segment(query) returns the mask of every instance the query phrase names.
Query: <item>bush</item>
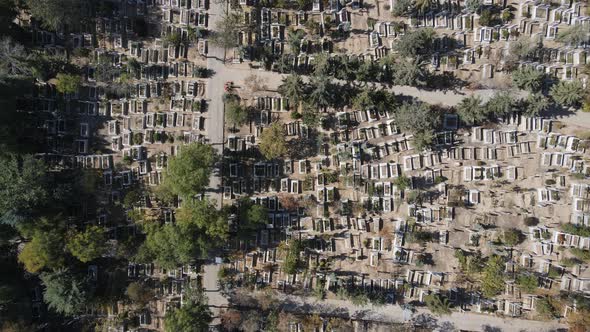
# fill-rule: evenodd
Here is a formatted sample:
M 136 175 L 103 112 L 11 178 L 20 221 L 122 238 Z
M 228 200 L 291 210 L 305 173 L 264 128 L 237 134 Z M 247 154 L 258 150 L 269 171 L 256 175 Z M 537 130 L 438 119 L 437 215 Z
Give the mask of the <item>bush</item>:
M 555 185 L 556 183 L 556 181 L 552 179 L 547 179 L 546 181 L 545 179 L 545 184 L 548 185 Z
M 451 314 L 450 304 L 447 298 L 443 297 L 439 294 L 430 294 L 424 297 L 425 302 L 430 311 L 439 316 Z
M 399 190 L 402 191 L 411 186 L 411 182 L 410 178 L 407 177 L 402 175 L 403 176 L 400 176 L 394 180 L 394 185 L 396 185 Z
M 577 248 L 571 248 L 570 251 L 570 253 L 574 255 L 577 258 L 585 262 L 590 261 L 590 251 L 588 250 L 581 249 Z
M 586 226 L 568 223 L 561 225 L 561 229 L 563 232 L 584 237 L 590 237 L 590 227 Z
M 538 283 L 538 278 L 534 275 L 519 275 L 517 279 L 517 283 L 520 287 L 523 290 L 529 293 L 530 293 L 534 292 L 537 288 L 539 284 Z
M 553 319 L 557 317 L 558 315 L 558 311 L 550 297 L 547 297 L 539 299 L 536 302 L 536 310 L 537 314 L 543 318 L 548 319 Z
M 501 293 L 504 289 L 504 261 L 502 257 L 495 255 L 489 258 L 483 271 L 482 281 L 482 290 L 484 296 L 490 298 L 495 296 Z
M 423 244 L 427 242 L 435 241 L 436 239 L 434 233 L 426 231 L 415 231 L 409 233 L 407 238 L 408 242 L 413 243 L 421 243 Z
M 514 228 L 510 228 L 510 229 L 505 230 L 503 234 L 503 242 L 509 246 L 513 246 L 518 244 L 522 242 L 523 238 L 523 236 L 520 230 Z
M 560 264 L 567 267 L 571 267 L 575 265 L 580 264 L 583 262 L 577 258 L 573 258 L 569 257 L 567 258 L 565 258 L 560 261 Z
M 530 216 L 524 219 L 524 224 L 527 226 L 536 226 L 539 222 L 538 218 Z

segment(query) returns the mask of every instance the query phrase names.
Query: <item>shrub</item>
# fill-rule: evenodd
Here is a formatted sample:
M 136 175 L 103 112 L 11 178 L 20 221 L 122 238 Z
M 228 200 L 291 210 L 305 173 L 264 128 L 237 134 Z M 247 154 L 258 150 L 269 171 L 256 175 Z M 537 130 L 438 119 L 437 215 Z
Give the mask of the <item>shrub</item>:
M 524 224 L 527 226 L 536 226 L 539 222 L 538 218 L 530 216 L 524 219 Z
M 439 294 L 430 294 L 426 296 L 425 295 L 424 300 L 428 308 L 435 314 L 440 316 L 447 315 L 451 314 L 450 304 L 447 298 L 443 297 Z
M 567 258 L 565 258 L 560 261 L 560 264 L 567 267 L 571 267 L 575 265 L 580 264 L 583 262 L 577 258 L 573 258 L 569 257 Z
M 519 286 L 525 291 L 531 293 L 535 291 L 537 289 L 538 285 L 538 278 L 534 275 L 519 275 L 516 281 Z
M 536 310 L 537 314 L 543 318 L 548 319 L 553 319 L 557 317 L 558 315 L 558 311 L 550 297 L 547 297 L 539 299 L 536 302 Z
M 590 261 L 590 251 L 588 250 L 581 249 L 577 248 L 571 248 L 570 251 L 570 253 L 574 255 L 577 258 L 583 261 Z
M 509 246 L 513 246 L 518 244 L 522 242 L 522 234 L 520 230 L 514 228 L 510 228 L 510 229 L 505 230 L 503 234 L 503 242 Z
M 566 233 L 567 233 L 584 237 L 590 237 L 590 227 L 586 226 L 567 223 L 565 224 L 561 225 L 561 230 Z
M 394 180 L 394 185 L 396 185 L 400 191 L 402 191 L 411 186 L 411 182 L 410 178 L 407 177 L 402 175 L 403 176 L 400 176 Z
M 483 271 L 482 281 L 482 289 L 484 296 L 490 298 L 495 296 L 501 293 L 504 289 L 504 261 L 502 257 L 495 255 L 489 258 Z

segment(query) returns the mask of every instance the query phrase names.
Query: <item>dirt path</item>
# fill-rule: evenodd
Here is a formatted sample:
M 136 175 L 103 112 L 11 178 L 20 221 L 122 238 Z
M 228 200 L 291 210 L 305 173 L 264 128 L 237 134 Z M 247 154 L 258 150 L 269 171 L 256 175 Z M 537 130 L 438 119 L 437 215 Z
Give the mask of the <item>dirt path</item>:
M 321 313 L 338 316 L 347 313 L 349 318 L 388 323 L 401 323 L 410 320 L 415 322 L 420 318 L 426 318 L 430 323 L 440 326 L 444 323 L 453 325 L 457 330 L 478 331 L 483 331 L 487 328 L 492 327 L 504 332 L 517 331 L 546 332 L 567 329 L 567 325 L 558 323 L 554 321 L 549 322 L 507 318 L 469 312 L 462 313 L 454 312 L 449 316 L 438 317 L 432 316 L 428 310 L 420 308 L 410 315 L 398 305 L 388 305 L 375 307 L 371 305 L 357 306 L 348 301 L 331 299 L 319 301 L 315 298 L 285 295 L 279 295 L 279 301 L 284 304 L 287 311 L 298 313 Z

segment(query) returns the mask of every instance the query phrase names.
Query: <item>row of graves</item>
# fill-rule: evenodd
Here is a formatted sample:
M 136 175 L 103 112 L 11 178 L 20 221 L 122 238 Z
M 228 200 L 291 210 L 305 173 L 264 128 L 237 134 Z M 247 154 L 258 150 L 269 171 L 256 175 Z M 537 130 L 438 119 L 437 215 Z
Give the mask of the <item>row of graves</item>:
M 585 8 L 581 2 L 562 1 L 556 4 L 547 4 L 541 1 L 526 0 L 518 2 L 515 18 L 508 22 L 492 26 L 484 26 L 479 23 L 480 17 L 477 13 L 471 13 L 465 10 L 459 11 L 452 8 L 459 5 L 448 2 L 436 10 L 409 17 L 407 22 L 379 21 L 374 26 L 374 30 L 368 34 L 369 56 L 379 59 L 393 49 L 397 39 L 411 29 L 428 27 L 436 29 L 439 35 L 434 44 L 434 54 L 431 60 L 432 70 L 455 71 L 460 68 L 481 72 L 482 79 L 490 79 L 495 76 L 495 72 L 502 69 L 502 63 L 498 67 L 496 61 L 490 58 L 490 53 L 502 58 L 508 54 L 512 43 L 523 37 L 548 40 L 550 45 L 538 50 L 534 57 L 539 59 L 538 62 L 521 61 L 520 66 L 528 66 L 563 80 L 573 80 L 582 76 L 581 69 L 587 62 L 588 53 L 586 49 L 554 42 L 560 33 L 576 26 L 582 26 L 589 30 L 590 17 L 585 15 Z M 493 49 L 489 46 L 495 43 L 499 45 Z
M 251 249 L 245 258 L 231 263 L 234 268 L 255 281 L 257 285 L 270 285 L 280 290 L 314 289 L 319 286 L 334 290 L 340 287 L 359 287 L 372 294 L 386 297 L 389 303 L 403 300 L 421 302 L 429 292 L 444 292 L 461 303 L 462 307 L 481 312 L 497 312 L 516 317 L 535 310 L 537 296 L 524 292 L 511 280 L 506 282 L 504 294 L 496 299 L 486 299 L 478 293 L 443 287 L 450 277 L 447 272 L 433 270 L 423 264 L 429 254 L 408 241 L 409 236 L 418 230 L 433 231 L 436 246 L 450 248 L 456 213 L 449 185 L 436 179 L 449 175 L 450 165 L 460 164 L 461 177 L 453 179 L 464 188 L 458 195 L 465 205 L 480 204 L 485 192 L 477 183 L 500 180 L 516 184 L 526 178 L 528 163 L 534 163 L 537 168 L 558 166 L 568 171 L 583 174 L 585 169 L 581 157 L 586 143 L 577 137 L 553 132 L 553 122 L 547 119 L 526 117 L 517 113 L 505 116 L 497 127 L 474 127 L 458 136 L 456 118 L 445 115 L 445 132 L 439 133 L 442 150 L 418 153 L 412 149 L 412 137 L 399 133 L 391 116 L 371 111 L 337 113 L 338 130 L 330 135 L 336 145 L 335 151 L 322 147 L 319 158 L 299 160 L 286 160 L 282 163 L 258 162 L 245 172 L 237 161 L 229 166 L 231 175 L 238 183 L 245 174 L 250 179 L 266 181 L 269 185 L 254 191 L 255 201 L 269 208 L 269 223 L 244 249 Z M 590 286 L 583 267 L 565 268 L 552 255 L 554 246 L 565 245 L 588 250 L 590 240 L 539 226 L 529 230 L 531 248 L 508 261 L 505 272 L 513 273 L 518 266 L 529 269 L 539 277 L 539 287 L 587 293 Z M 304 240 L 307 247 L 300 257 L 313 273 L 300 271 L 288 275 L 280 267 L 285 258 L 283 252 L 276 247 L 281 241 Z M 284 211 L 278 198 L 269 195 L 293 195 L 300 197 L 312 197 L 318 208 L 295 213 Z M 581 184 L 573 184 L 572 195 L 579 210 L 572 218 L 581 224 L 587 225 L 585 210 L 588 190 Z M 558 196 L 565 197 L 565 176 L 558 176 L 554 184 L 538 190 L 540 207 L 555 196 L 554 190 L 559 192 Z M 427 185 L 435 197 L 407 204 L 402 201 L 410 191 Z M 229 147 L 255 148 L 257 134 L 242 138 L 236 135 L 230 138 Z M 339 270 L 347 272 L 340 276 L 330 271 L 334 256 L 348 256 L 349 264 Z M 470 246 L 478 246 L 484 233 L 482 229 L 474 228 L 467 231 L 467 241 Z M 402 266 L 402 271 L 397 278 L 385 278 L 379 272 L 393 266 Z M 411 180 L 409 186 L 402 190 L 395 181 L 403 174 Z M 352 212 L 355 202 L 363 203 L 366 214 L 356 215 Z M 297 136 L 299 126 L 293 122 L 284 125 Z M 335 172 L 340 184 L 327 179 Z M 568 306 L 566 313 L 576 309 Z
M 317 52 L 331 52 L 333 46 L 330 38 L 328 37 L 330 30 L 351 31 L 351 17 L 352 11 L 360 8 L 357 0 L 349 4 L 344 4 L 340 1 L 334 0 L 328 2 L 328 6 L 324 9 L 324 3 L 318 0 L 314 1 L 311 11 L 295 10 L 261 7 L 257 3 L 246 0 L 241 0 L 237 2 L 241 9 L 239 13 L 246 26 L 256 25 L 257 29 L 244 29 L 238 33 L 238 45 L 245 51 L 235 55 L 240 57 L 237 61 L 251 59 L 255 48 L 261 45 L 269 46 L 274 55 L 282 55 L 287 45 L 287 36 L 290 29 L 306 29 L 311 34 L 319 34 L 320 39 L 306 37 L 302 39 L 299 49 L 299 54 L 293 54 L 296 64 L 307 64 L 311 62 L 311 56 L 307 55 Z M 317 24 L 317 30 L 309 30 L 311 20 Z
M 184 40 L 188 39 L 191 29 L 205 29 L 208 23 L 207 9 L 208 0 L 119 0 L 111 2 L 112 13 L 107 13 L 90 26 L 83 27 L 86 31 L 71 33 L 45 31 L 38 23 L 33 22 L 33 42 L 49 55 L 66 56 L 66 49 L 91 49 L 90 58 L 94 59 L 84 70 L 82 86 L 76 93 L 60 95 L 53 84 L 39 83 L 29 102 L 34 108 L 47 116 L 37 126 L 46 134 L 47 152 L 38 156 L 57 169 L 79 168 L 96 170 L 101 178 L 99 185 L 104 194 L 96 203 L 93 222 L 107 227 L 110 241 L 138 232 L 131 217 L 126 220 L 114 220 L 106 206 L 122 204 L 126 192 L 138 184 L 159 185 L 169 157 L 177 154 L 185 143 L 206 141 L 208 123 L 206 93 L 206 69 L 188 60 L 189 49 L 185 43 L 174 44 L 166 42 L 166 36 L 178 33 Z M 164 317 L 168 310 L 179 307 L 183 303 L 182 292 L 187 286 L 199 281 L 199 271 L 194 265 L 168 270 L 153 265 L 129 262 L 128 280 L 145 282 L 153 289 L 157 299 L 151 302 L 139 315 L 139 329 L 162 329 Z M 141 207 L 153 219 L 163 223 L 174 222 L 174 207 L 153 206 L 148 198 L 143 198 Z M 111 87 L 104 83 L 115 81 L 124 73 L 129 79 L 128 88 L 117 98 L 112 98 Z M 122 303 L 99 315 L 116 319 L 118 314 L 127 310 Z M 150 29 L 162 26 L 162 38 L 144 38 L 146 26 Z M 164 22 L 152 22 L 149 13 L 153 9 L 162 11 Z M 197 49 L 205 54 L 206 48 L 201 39 L 197 39 Z M 39 299 L 34 309 L 40 314 L 43 309 Z
M 127 278 L 129 282 L 141 282 L 151 289 L 157 300 L 152 301 L 137 314 L 139 329 L 160 330 L 164 327 L 164 318 L 167 312 L 179 308 L 184 302 L 183 291 L 190 287 L 198 287 L 202 282 L 200 267 L 196 265 L 187 265 L 172 269 L 166 269 L 158 267 L 151 263 L 147 264 L 133 262 L 129 262 L 127 269 Z M 108 318 L 114 318 L 125 310 L 125 305 L 121 304 L 109 311 Z

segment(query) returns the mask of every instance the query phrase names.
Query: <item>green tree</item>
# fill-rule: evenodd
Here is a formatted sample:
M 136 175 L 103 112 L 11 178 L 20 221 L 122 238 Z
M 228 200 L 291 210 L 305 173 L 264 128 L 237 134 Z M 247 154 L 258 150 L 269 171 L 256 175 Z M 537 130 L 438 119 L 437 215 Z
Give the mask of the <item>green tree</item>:
M 81 85 L 81 76 L 67 74 L 59 73 L 56 78 L 57 82 L 56 83 L 56 89 L 61 93 L 76 93 Z
M 247 197 L 240 200 L 239 209 L 240 229 L 247 234 L 251 233 L 253 231 L 257 230 L 268 223 L 268 212 L 267 208 L 259 204 L 255 204 L 252 200 Z
M 304 100 L 306 96 L 305 91 L 306 86 L 305 84 L 299 75 L 293 74 L 294 75 L 289 75 L 282 79 L 282 84 L 278 88 L 278 92 L 289 99 L 292 105 L 297 109 L 300 102 Z
M 180 34 L 176 32 L 175 32 L 168 34 L 164 39 L 166 43 L 171 44 L 175 46 L 179 46 L 181 44 L 182 40 L 182 38 Z
M 173 193 L 185 198 L 190 198 L 202 192 L 209 183 L 212 168 L 217 160 L 217 154 L 211 145 L 200 143 L 192 143 L 192 144 L 184 146 L 178 155 L 171 158 L 168 162 L 168 167 L 164 179 L 164 184 L 168 186 Z
M 487 261 L 483 270 L 482 283 L 482 287 L 483 295 L 488 298 L 491 298 L 501 293 L 504 289 L 504 261 L 501 256 L 493 255 Z
M 420 29 L 414 30 L 403 35 L 399 41 L 395 44 L 395 50 L 403 57 L 415 59 L 419 57 L 423 59 L 427 58 L 433 53 L 433 42 L 436 34 L 432 28 L 422 28 Z
M 266 128 L 263 131 L 260 138 L 259 148 L 261 152 L 266 159 L 275 159 L 287 154 L 286 135 L 285 130 L 281 123 L 275 122 L 270 127 Z
M 522 68 L 512 72 L 512 81 L 518 88 L 527 90 L 531 92 L 539 92 L 543 85 L 545 79 L 545 75 L 543 72 L 530 68 L 522 69 Z
M 365 82 L 375 81 L 378 74 L 378 67 L 376 67 L 375 63 L 372 61 L 366 60 L 368 61 L 361 61 L 359 66 L 357 67 L 356 72 L 356 78 L 358 81 Z
M 356 94 L 353 98 L 353 106 L 355 109 L 362 110 L 366 110 L 374 106 L 374 101 L 372 97 L 372 91 L 369 89 L 363 89 L 360 93 Z
M 18 156 L 16 155 L 8 155 L 4 156 L 0 156 L 0 167 L 3 171 L 0 174 L 0 217 L 2 222 L 14 225 L 23 219 L 22 217 L 31 215 L 37 209 L 45 205 L 50 197 L 45 164 L 31 155 Z
M 72 255 L 77 258 L 82 262 L 86 263 L 102 256 L 107 251 L 107 238 L 104 229 L 98 226 L 91 226 L 80 232 L 75 232 L 68 237 L 66 246 Z
M 485 106 L 487 109 L 487 113 L 494 116 L 499 117 L 512 113 L 515 108 L 515 100 L 511 93 L 507 91 L 502 92 L 497 92 L 486 102 Z
M 410 187 L 411 185 L 411 179 L 403 175 L 401 175 L 394 180 L 394 185 L 396 185 L 399 190 L 402 191 Z
M 402 131 L 412 133 L 414 137 L 414 143 L 418 150 L 423 150 L 432 144 L 435 130 L 440 123 L 440 118 L 438 114 L 432 111 L 428 104 L 418 102 L 412 103 L 404 103 L 395 111 L 395 118 L 396 124 Z
M 456 109 L 457 113 L 462 121 L 469 125 L 473 125 L 481 123 L 488 119 L 488 110 L 482 105 L 482 101 L 480 97 L 476 96 L 471 96 L 466 98 L 465 98 L 458 104 Z
M 415 0 L 414 2 L 414 6 L 418 11 L 419 13 L 423 14 L 427 12 L 433 5 L 433 4 L 432 0 Z
M 393 84 L 398 85 L 403 85 L 420 87 L 425 85 L 429 74 L 426 68 L 426 62 L 422 61 L 418 58 L 414 58 L 409 60 L 401 60 L 394 63 L 392 67 L 392 73 L 393 71 L 392 80 Z
M 296 273 L 299 267 L 301 266 L 300 253 L 304 249 L 302 241 L 295 240 L 290 243 L 287 247 L 281 250 L 286 250 L 286 255 L 285 259 L 283 263 L 283 268 L 286 273 L 291 275 Z
M 35 223 L 34 225 L 30 224 L 18 228 L 23 236 L 31 239 L 18 254 L 18 259 L 24 266 L 26 270 L 32 273 L 37 273 L 46 268 L 58 268 L 64 265 L 64 224 L 58 219 L 52 220 L 43 218 Z
M 543 47 L 542 40 L 537 38 L 533 38 L 523 35 L 516 40 L 511 42 L 509 49 L 509 54 L 521 60 L 527 59 L 534 58 L 537 51 Z
M 495 22 L 494 21 L 494 16 L 491 10 L 489 9 L 485 9 L 481 11 L 479 20 L 479 24 L 483 26 L 493 26 Z
M 205 301 L 197 301 L 190 299 L 179 308 L 167 311 L 164 321 L 164 330 L 167 332 L 181 332 L 179 331 L 204 332 L 209 331 L 209 325 L 213 318 L 210 310 Z
M 431 311 L 435 314 L 440 316 L 445 315 L 450 315 L 451 313 L 450 304 L 447 298 L 440 295 L 441 294 L 436 294 L 432 293 L 424 297 L 425 302 L 430 311 Z
M 524 102 L 525 108 L 525 114 L 528 116 L 537 116 L 548 109 L 550 104 L 548 98 L 538 92 L 537 94 L 531 94 L 526 98 Z
M 44 301 L 48 304 L 49 308 L 59 313 L 67 316 L 71 316 L 82 312 L 87 306 L 91 297 L 91 293 L 88 288 L 86 281 L 66 269 L 62 269 L 49 273 L 42 273 L 40 277 L 45 288 L 44 295 Z
M 431 130 L 435 129 L 440 123 L 440 118 L 438 114 L 432 110 L 428 104 L 420 102 L 415 102 L 411 103 L 404 103 L 395 111 L 395 124 L 403 131 L 416 133 L 417 132 Z
M 225 111 L 227 122 L 232 126 L 240 126 L 246 123 L 248 119 L 249 115 L 247 109 L 241 105 L 238 101 L 232 101 L 226 103 L 226 113 Z
M 311 91 L 308 97 L 311 104 L 317 108 L 324 109 L 331 105 L 333 100 L 333 87 L 329 77 L 325 76 L 313 76 L 309 84 Z
M 178 225 L 190 231 L 191 229 L 195 232 L 204 233 L 214 240 L 223 241 L 227 240 L 229 231 L 228 218 L 227 214 L 225 210 L 217 210 L 213 204 L 207 200 L 194 200 L 190 202 L 186 202 L 177 212 L 177 217 Z
M 145 241 L 139 250 L 138 257 L 140 261 L 148 262 L 153 260 L 159 265 L 167 269 L 177 268 L 177 266 L 191 263 L 196 259 L 203 256 L 211 245 L 211 244 L 198 234 L 193 227 L 183 227 L 172 224 L 164 224 L 166 225 L 149 230 Z
M 556 103 L 564 107 L 579 107 L 583 100 L 585 95 L 585 91 L 582 83 L 576 80 L 571 82 L 561 81 L 551 87 L 550 95 Z
M 332 62 L 332 58 L 327 54 L 325 53 L 321 53 L 316 55 L 316 56 L 313 60 L 313 76 L 320 77 L 329 76 L 333 74 Z
M 24 0 L 32 16 L 41 21 L 44 27 L 50 30 L 56 31 L 65 25 L 70 27 L 80 25 L 83 21 L 84 18 L 83 13 L 87 12 L 84 7 L 88 2 L 77 0 Z

